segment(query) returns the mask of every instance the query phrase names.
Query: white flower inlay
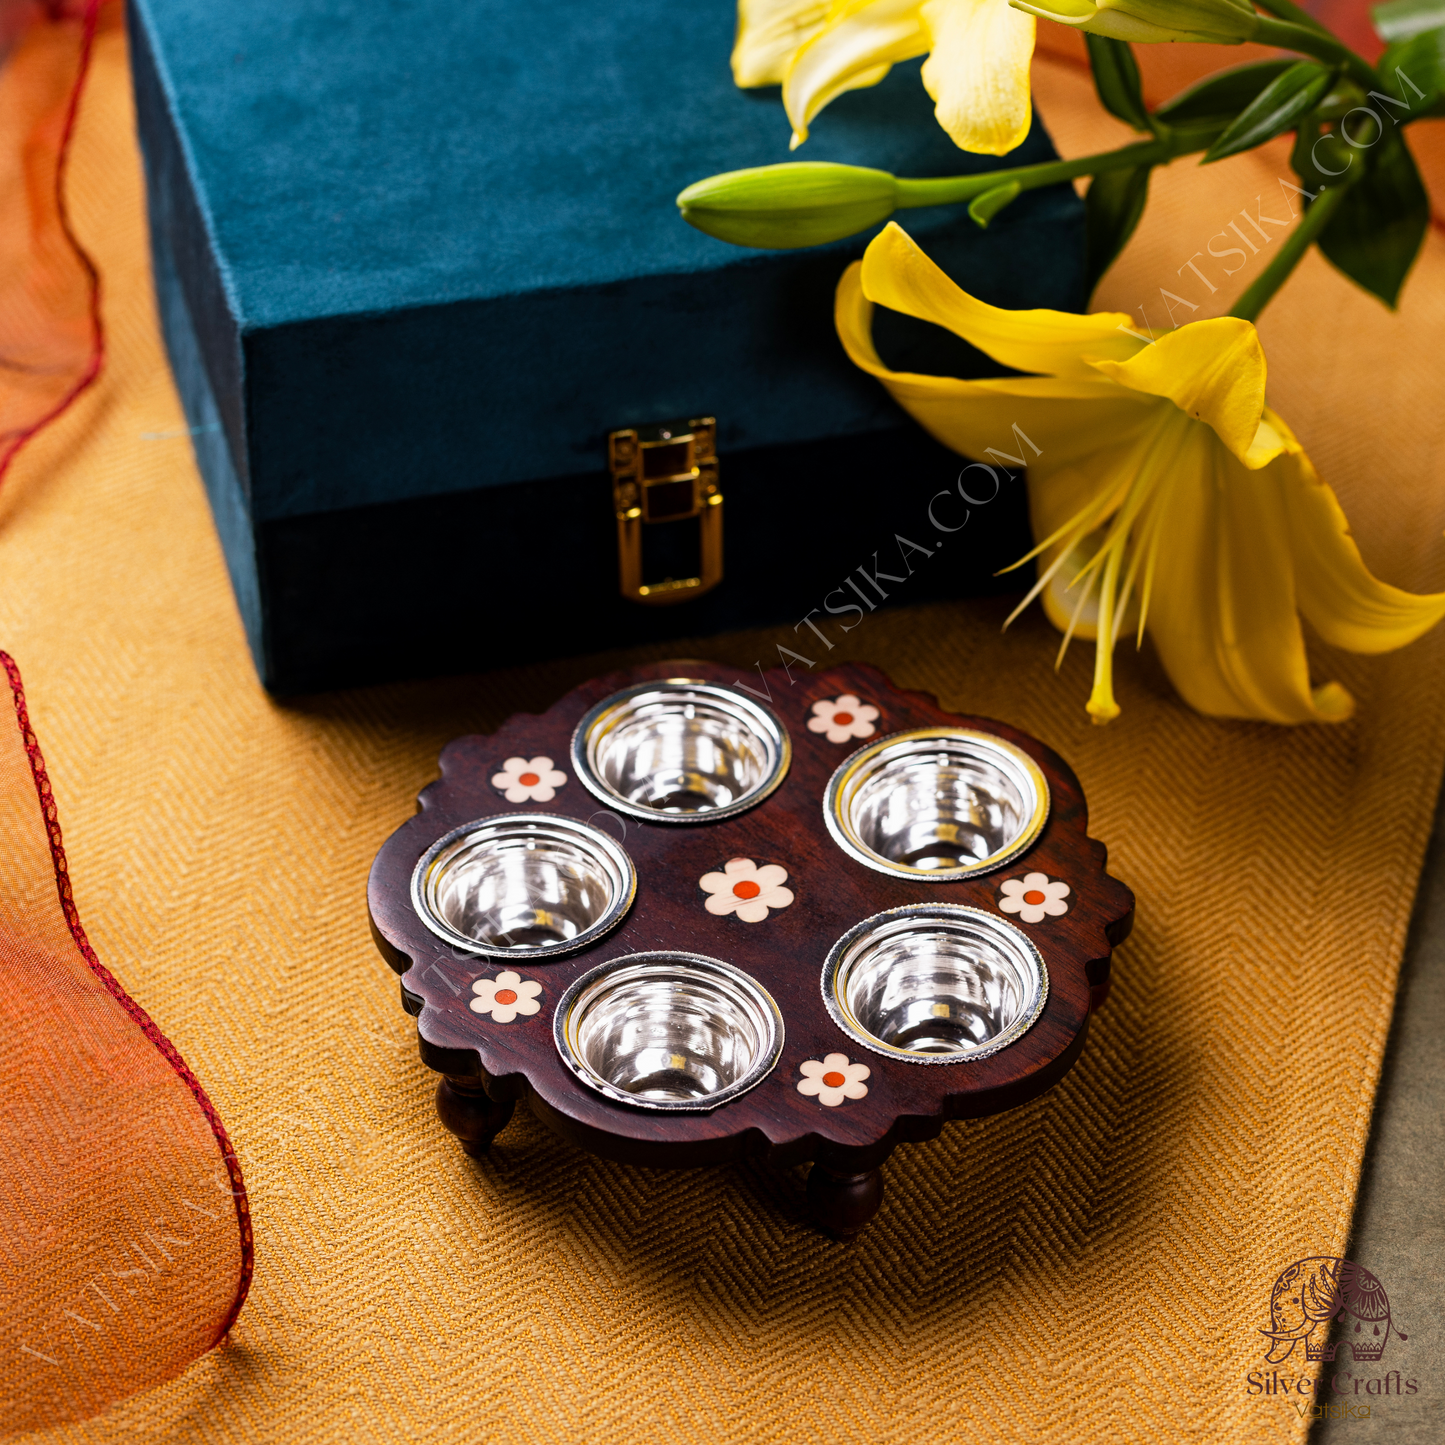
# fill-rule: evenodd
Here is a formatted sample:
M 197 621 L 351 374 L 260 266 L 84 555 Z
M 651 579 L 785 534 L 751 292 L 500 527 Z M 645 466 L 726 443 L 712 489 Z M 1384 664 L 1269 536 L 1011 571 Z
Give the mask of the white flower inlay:
M 541 1007 L 537 999 L 543 990 L 541 984 L 531 980 L 523 980 L 516 971 L 504 970 L 493 979 L 478 978 L 472 985 L 474 996 L 469 1002 L 471 1010 L 480 1014 L 490 1014 L 494 1022 L 505 1024 L 513 1021 L 519 1015 L 535 1015 Z
M 1064 900 L 1070 893 L 1070 886 L 1061 880 L 1050 881 L 1045 873 L 1032 872 L 1019 879 L 1004 880 L 1000 885 L 999 909 L 1006 913 L 1017 913 L 1023 922 L 1039 923 L 1047 916 L 1059 916 L 1067 913 L 1069 905 Z
M 804 1095 L 817 1096 L 821 1104 L 832 1107 L 842 1104 L 845 1099 L 862 1099 L 869 1092 L 865 1082 L 871 1072 L 867 1065 L 860 1063 L 850 1063 L 847 1056 L 841 1053 L 831 1053 L 822 1060 L 806 1060 L 799 1067 L 802 1077 L 795 1087 Z
M 556 789 L 566 782 L 566 773 L 555 768 L 551 758 L 540 756 L 529 760 L 518 757 L 507 758 L 500 773 L 494 774 L 491 780 L 494 787 L 501 789 L 509 802 L 518 803 L 527 801 L 548 802 L 554 798 Z
M 825 734 L 828 742 L 843 743 L 853 739 L 862 739 L 872 736 L 876 730 L 873 722 L 880 716 L 878 707 L 862 702 L 856 695 L 846 694 L 834 699 L 816 702 L 812 708 L 813 715 L 807 721 L 808 730 Z
M 775 864 L 756 865 L 752 859 L 735 858 L 725 863 L 723 871 L 706 873 L 698 882 L 702 890 L 710 895 L 704 906 L 710 913 L 723 916 L 734 913 L 744 922 L 760 922 L 767 919 L 770 909 L 783 909 L 794 901 L 794 893 L 783 885 L 788 877 L 787 870 Z

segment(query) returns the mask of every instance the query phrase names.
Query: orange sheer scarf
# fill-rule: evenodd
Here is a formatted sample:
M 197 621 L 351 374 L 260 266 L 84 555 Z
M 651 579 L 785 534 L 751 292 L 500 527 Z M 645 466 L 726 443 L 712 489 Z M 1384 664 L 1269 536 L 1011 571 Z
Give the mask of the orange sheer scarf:
M 96 378 L 103 360 L 98 276 L 68 223 L 63 190 L 65 163 L 97 29 L 121 24 L 121 5 L 100 0 L 0 0 L 0 189 L 0 478 L 23 443 L 62 411 Z
M 54 799 L 13 660 L 0 653 L 13 704 L 0 707 L 0 1115 L 0 1355 L 0 1431 L 28 1430 L 91 1416 L 116 1400 L 173 1376 L 225 1336 L 244 1300 L 252 1269 L 251 1233 L 244 1184 L 226 1132 L 198 1081 L 173 1047 L 93 953 L 75 909 Z

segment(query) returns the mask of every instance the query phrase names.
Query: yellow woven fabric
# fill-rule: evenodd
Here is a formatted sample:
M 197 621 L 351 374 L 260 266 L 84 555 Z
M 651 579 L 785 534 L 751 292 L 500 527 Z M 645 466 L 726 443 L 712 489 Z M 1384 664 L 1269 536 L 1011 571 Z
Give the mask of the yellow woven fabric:
M 1445 749 L 1445 634 L 1383 659 L 1319 658 L 1361 701 L 1354 723 L 1295 730 L 1204 720 L 1180 707 L 1151 658 L 1121 651 L 1118 724 L 1089 726 L 1087 647 L 1050 671 L 1057 636 L 1035 615 L 1001 638 L 999 603 L 959 603 L 873 616 L 849 635 L 850 651 L 959 709 L 1010 719 L 1058 748 L 1079 770 L 1115 871 L 1138 892 L 1138 924 L 1080 1064 L 1055 1091 L 1026 1107 L 894 1155 L 882 1214 L 853 1248 L 830 1244 L 801 1223 L 801 1172 L 749 1167 L 653 1174 L 581 1155 L 519 1112 L 485 1163 L 470 1163 L 439 1126 L 395 983 L 368 939 L 363 887 L 374 850 L 411 809 L 447 739 L 543 705 L 620 655 L 274 705 L 256 684 L 160 345 L 149 284 L 124 53 L 107 40 L 87 99 L 72 185 L 80 227 L 102 263 L 111 351 L 104 382 L 24 455 L 0 498 L 0 641 L 20 661 L 61 808 L 77 899 L 99 954 L 177 1044 L 209 1089 L 246 1164 L 257 1236 L 256 1285 L 231 1341 L 171 1383 L 47 1440 L 245 1442 L 841 1441 L 1299 1440 L 1307 1424 L 1290 1402 L 1248 1396 L 1273 1277 L 1293 1259 L 1343 1248 L 1411 901 Z M 1445 417 L 1434 398 L 1445 319 L 1445 246 L 1434 234 L 1396 318 L 1311 259 L 1264 323 L 1274 401 L 1342 495 L 1371 566 L 1402 586 L 1445 586 Z M 1103 300 L 1126 308 L 1183 286 L 1177 269 L 1272 181 L 1269 155 L 1215 167 L 1202 198 L 1185 162 L 1157 181 L 1158 206 Z M 752 666 L 774 639 L 754 633 L 671 648 Z M 1046 115 L 1094 105 L 1060 72 Z M 525 626 L 524 599 L 508 599 L 494 625 Z

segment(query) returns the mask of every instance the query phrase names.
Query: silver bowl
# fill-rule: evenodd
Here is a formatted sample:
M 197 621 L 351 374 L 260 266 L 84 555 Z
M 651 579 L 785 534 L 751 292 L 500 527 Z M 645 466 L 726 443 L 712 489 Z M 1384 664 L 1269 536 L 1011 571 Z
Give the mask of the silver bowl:
M 431 931 L 458 949 L 488 957 L 567 954 L 595 943 L 622 920 L 636 895 L 636 872 L 630 858 L 614 840 L 593 827 L 559 816 L 530 813 L 506 815 L 465 824 L 440 838 L 423 855 L 412 875 L 412 902 L 417 913 Z
M 870 1050 L 910 1063 L 949 1064 L 985 1059 L 1016 1042 L 1041 1015 L 1048 995 L 1048 974 L 1042 955 L 1023 931 L 999 917 L 967 906 L 920 904 L 889 910 L 858 923 L 833 946 L 823 967 L 822 988 L 825 1005 L 838 1026 Z
M 792 757 L 789 736 L 772 710 L 733 688 L 701 681 L 671 679 L 632 686 L 605 699 L 584 716 L 572 738 L 572 761 L 578 777 L 594 795 L 619 812 L 648 821 L 682 823 L 719 820 L 747 810 L 763 800 L 782 782 Z
M 729 964 L 697 954 L 667 951 L 632 954 L 597 966 L 580 975 L 564 992 L 554 1015 L 554 1040 L 562 1060 L 584 1084 L 612 1100 L 650 1110 L 710 1111 L 750 1090 L 772 1070 L 781 1054 L 784 1033 L 782 1017 L 774 1000 L 752 977 Z
M 826 787 L 824 821 L 835 841 L 851 856 L 875 870 L 940 883 L 972 876 L 1000 867 L 1027 849 L 1041 833 L 1049 811 L 1049 788 L 1041 769 L 1028 754 L 997 736 L 959 727 L 935 727 L 893 734 L 855 752 L 838 767 Z

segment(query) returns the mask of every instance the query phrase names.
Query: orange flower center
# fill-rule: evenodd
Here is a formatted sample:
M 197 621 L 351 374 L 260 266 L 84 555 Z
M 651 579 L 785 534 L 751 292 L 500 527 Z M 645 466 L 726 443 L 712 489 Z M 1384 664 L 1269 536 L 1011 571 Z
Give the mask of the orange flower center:
M 834 712 L 833 721 L 844 726 L 850 725 L 853 721 L 854 717 L 852 713 L 845 711 Z
M 1036 889 L 1031 889 L 1022 895 L 1024 903 L 1032 906 L 1036 906 L 1042 904 L 1046 901 L 1046 894 Z
M 746 900 L 755 898 L 761 893 L 761 888 L 755 881 L 745 880 L 735 884 L 732 891 L 736 897 Z
M 517 993 L 513 989 L 504 988 L 497 991 L 495 995 L 495 1002 L 504 1005 L 509 1005 L 515 1003 L 518 997 Z
M 842 1087 L 846 1082 L 846 1078 L 843 1073 L 835 1071 L 830 1071 L 822 1076 L 822 1082 L 826 1087 L 833 1088 Z
M 539 774 L 529 771 L 519 775 L 518 781 L 524 786 L 531 787 L 537 785 L 540 781 Z

